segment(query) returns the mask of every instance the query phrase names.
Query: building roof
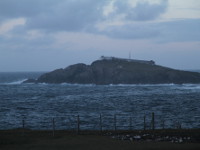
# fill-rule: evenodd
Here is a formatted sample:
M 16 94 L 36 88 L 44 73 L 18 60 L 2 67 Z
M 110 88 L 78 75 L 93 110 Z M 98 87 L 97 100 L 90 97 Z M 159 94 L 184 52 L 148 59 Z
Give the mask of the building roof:
M 115 57 L 111 57 L 101 56 L 101 58 L 99 59 L 104 60 L 121 60 L 131 62 L 135 62 L 147 64 L 155 65 L 155 62 L 153 60 L 147 61 L 149 60 L 143 60 L 133 59 L 119 58 Z

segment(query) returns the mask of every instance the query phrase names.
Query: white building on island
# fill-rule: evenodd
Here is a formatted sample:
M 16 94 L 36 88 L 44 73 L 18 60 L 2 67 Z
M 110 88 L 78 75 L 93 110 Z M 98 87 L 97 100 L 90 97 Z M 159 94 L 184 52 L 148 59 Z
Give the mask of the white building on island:
M 104 60 L 121 60 L 130 62 L 134 62 L 146 64 L 155 65 L 155 62 L 152 60 L 149 61 L 145 60 L 129 59 L 131 58 L 128 59 L 124 58 L 111 57 L 101 56 L 101 58 L 99 59 Z

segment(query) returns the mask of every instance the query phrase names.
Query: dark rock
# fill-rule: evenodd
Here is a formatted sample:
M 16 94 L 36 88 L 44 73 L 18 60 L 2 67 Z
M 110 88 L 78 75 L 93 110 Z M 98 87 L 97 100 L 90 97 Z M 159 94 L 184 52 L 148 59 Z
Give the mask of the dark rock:
M 111 57 L 112 58 L 94 61 L 91 65 L 86 65 L 81 63 L 79 64 L 72 65 L 64 69 L 58 69 L 48 73 L 46 73 L 41 76 L 34 82 L 41 83 L 69 83 L 90 84 L 149 84 L 172 83 L 178 84 L 187 83 L 200 83 L 200 73 L 194 72 L 185 71 L 177 70 L 157 65 L 152 61 L 146 61 L 132 60 L 115 58 Z M 24 81 L 27 83 L 29 81 Z

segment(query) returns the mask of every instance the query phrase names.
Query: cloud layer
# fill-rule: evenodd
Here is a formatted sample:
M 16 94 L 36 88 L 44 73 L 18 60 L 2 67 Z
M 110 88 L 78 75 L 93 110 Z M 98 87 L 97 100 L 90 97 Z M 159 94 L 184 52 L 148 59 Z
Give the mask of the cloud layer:
M 155 19 L 165 12 L 168 6 L 168 0 L 161 0 L 160 3 L 153 3 L 153 4 L 148 1 L 138 1 L 134 7 L 129 3 L 126 1 L 125 1 L 118 0 L 114 2 L 114 7 L 116 11 L 114 12 L 117 14 L 124 14 L 124 18 L 127 20 L 138 21 L 142 21 L 153 20 Z
M 131 1 L 125 0 L 115 0 L 111 1 L 103 0 L 99 1 L 89 0 L 85 0 L 81 1 L 77 0 L 62 0 L 58 1 L 52 0 L 19 0 L 15 2 L 12 0 L 0 0 L 0 17 L 1 21 L 0 28 L 0 33 L 8 31 L 2 27 L 5 21 L 12 22 L 10 20 L 18 18 L 24 18 L 25 23 L 23 28 L 24 32 L 30 30 L 37 30 L 49 32 L 59 32 L 63 31 L 72 32 L 87 32 L 89 33 L 105 35 L 112 38 L 131 39 L 139 39 L 143 38 L 146 39 L 150 38 L 154 38 L 154 39 L 163 37 L 162 41 L 171 41 L 175 40 L 178 41 L 187 40 L 191 40 L 198 41 L 200 37 L 199 38 L 198 30 L 199 20 L 183 20 L 163 22 L 146 22 L 149 21 L 153 21 L 160 17 L 164 13 L 165 13 L 168 7 L 168 0 L 163 0 L 157 1 L 160 3 L 150 3 L 150 1 L 136 1 L 134 5 L 131 5 Z M 106 6 L 110 5 L 111 11 L 105 16 Z M 104 25 L 103 29 L 100 30 L 96 25 Z M 113 24 L 109 24 L 109 20 L 113 20 Z M 173 35 L 170 38 L 169 33 Z M 14 30 L 21 30 L 22 26 L 21 28 Z M 10 28 L 10 30 L 15 27 L 13 24 L 13 28 Z
M 58 1 L 52 0 L 28 0 L 30 1 L 24 0 L 19 0 L 14 3 L 12 0 L 0 0 L 0 18 L 2 21 L 5 19 L 21 18 L 22 17 L 26 18 L 27 22 L 27 27 L 35 29 L 43 29 L 51 31 L 57 31 L 61 30 L 70 31 L 78 31 L 95 26 L 97 22 L 98 23 L 109 20 L 112 18 L 115 18 L 121 15 L 123 19 L 117 21 L 140 21 L 153 20 L 160 16 L 160 15 L 166 11 L 167 5 L 167 1 L 162 1 L 158 4 L 151 4 L 147 1 L 141 2 L 137 2 L 135 7 L 131 6 L 129 0 L 120 1 L 122 0 L 116 0 L 112 2 L 113 11 L 108 15 L 104 16 L 105 6 L 109 5 L 109 1 L 105 0 L 98 1 L 90 0 L 85 0 L 81 1 L 77 0 L 66 0 L 68 1 L 62 0 Z
M 11 54 L 19 56 L 19 58 L 23 56 L 31 59 L 31 56 L 45 56 L 47 51 L 53 57 L 57 51 L 61 55 L 74 54 L 73 50 L 80 51 L 83 55 L 82 50 L 88 50 L 88 56 L 93 48 L 95 53 L 100 56 L 105 50 L 109 54 L 117 49 L 119 57 L 121 54 L 120 49 L 131 49 L 134 43 L 138 50 L 147 49 L 150 47 L 159 48 L 155 44 L 160 44 L 166 47 L 166 44 L 172 44 L 178 42 L 182 44 L 176 44 L 175 48 L 186 43 L 195 43 L 200 41 L 200 15 L 195 18 L 177 18 L 169 19 L 168 10 L 173 14 L 172 7 L 170 4 L 178 4 L 178 0 L 175 3 L 174 0 L 89 0 L 14 0 L 0 0 L 0 64 L 3 64 L 6 60 L 5 56 L 9 56 L 7 59 L 12 59 Z M 198 44 L 194 44 L 193 48 L 196 50 Z M 50 58 L 48 62 L 49 64 L 51 62 Z M 147 46 L 143 43 L 148 43 Z M 164 17 L 168 15 L 167 19 Z M 149 43 L 153 43 L 153 46 Z M 40 52 L 45 52 L 40 54 Z

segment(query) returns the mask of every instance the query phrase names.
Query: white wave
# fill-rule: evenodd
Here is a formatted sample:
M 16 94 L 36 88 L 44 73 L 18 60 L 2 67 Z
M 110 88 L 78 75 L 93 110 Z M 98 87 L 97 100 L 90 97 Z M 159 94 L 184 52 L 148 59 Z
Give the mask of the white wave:
M 96 84 L 85 84 L 71 83 L 62 83 L 59 85 L 68 86 L 96 86 Z
M 81 87 L 87 86 L 91 87 L 92 86 L 96 86 L 96 84 L 85 84 L 71 83 L 58 83 L 60 84 L 54 83 L 48 83 L 42 82 L 44 83 L 37 83 L 38 85 L 42 85 L 46 86 L 50 85 L 61 86 L 81 86 L 79 87 L 83 86 Z M 33 82 L 33 84 L 34 84 L 34 83 Z
M 183 84 L 182 87 L 184 89 L 186 89 L 191 90 L 189 89 L 194 90 L 192 89 L 196 90 L 194 89 L 200 89 L 200 84 Z
M 154 87 L 159 86 L 174 86 L 177 84 L 171 83 L 167 84 L 110 84 L 107 86 L 126 86 L 124 87 L 129 86 L 138 87 L 139 86 L 143 87 L 156 86 Z
M 21 79 L 23 80 L 19 80 L 6 83 L 0 83 L 3 85 L 16 85 L 21 84 L 28 79 Z
M 164 86 L 162 87 L 167 86 L 175 86 L 179 84 L 170 83 L 168 84 L 110 84 L 106 85 L 108 84 L 103 85 L 93 84 L 85 84 L 71 83 L 62 83 L 58 85 L 67 86 L 110 86 L 115 87 L 113 86 L 122 87 L 130 87 L 130 86 L 134 87 L 138 87 L 139 86 L 143 87 L 156 86 L 154 87 L 159 86 Z
M 137 86 L 172 86 L 177 85 L 172 83 L 168 84 L 107 84 L 109 85 L 105 84 L 106 85 L 102 84 L 104 85 L 92 84 L 85 84 L 71 83 L 62 83 L 58 85 L 69 86 L 114 86 L 112 87 L 116 86 L 120 87 L 121 86 L 127 87 L 128 86 L 134 86 L 132 87 Z M 55 85 L 57 85 L 56 83 Z
M 44 83 L 36 83 L 39 85 L 52 85 L 47 83 L 46 83 L 42 82 Z M 35 84 L 34 82 L 33 84 Z

